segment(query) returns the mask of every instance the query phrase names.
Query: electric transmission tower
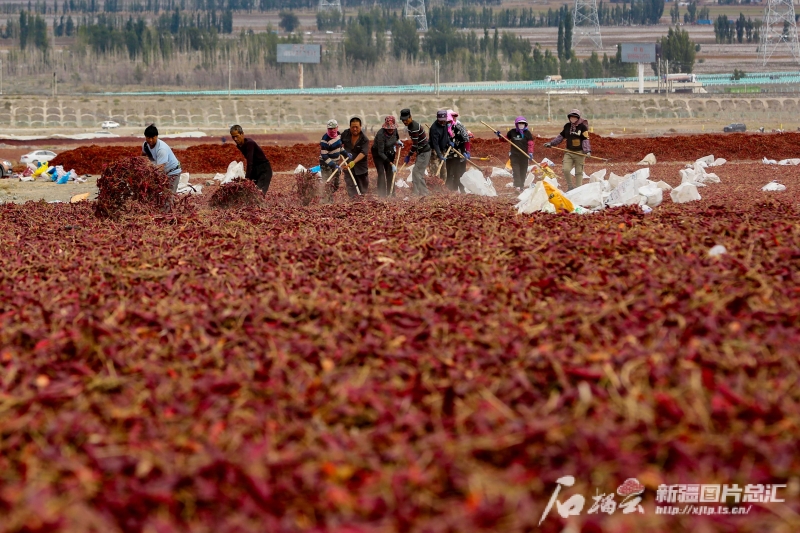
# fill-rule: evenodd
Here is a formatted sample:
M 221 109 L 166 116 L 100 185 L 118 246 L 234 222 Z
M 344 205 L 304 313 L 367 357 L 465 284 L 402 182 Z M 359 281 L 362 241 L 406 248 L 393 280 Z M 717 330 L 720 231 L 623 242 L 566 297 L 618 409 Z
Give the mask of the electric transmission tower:
M 340 0 L 319 0 L 318 11 L 333 10 L 340 12 L 342 11 L 341 3 Z
M 765 9 L 764 22 L 762 26 L 759 48 L 759 55 L 764 66 L 765 66 L 775 51 L 781 44 L 785 44 L 789 49 L 795 61 L 800 63 L 800 47 L 798 43 L 797 27 L 795 19 L 795 12 L 792 0 L 767 0 L 767 5 Z
M 406 0 L 405 17 L 416 19 L 419 31 L 427 31 L 428 27 L 425 6 L 425 0 Z
M 573 16 L 573 23 L 572 46 L 575 47 L 584 37 L 588 37 L 597 49 L 602 49 L 602 44 L 597 4 L 597 0 L 575 0 L 575 4 Z

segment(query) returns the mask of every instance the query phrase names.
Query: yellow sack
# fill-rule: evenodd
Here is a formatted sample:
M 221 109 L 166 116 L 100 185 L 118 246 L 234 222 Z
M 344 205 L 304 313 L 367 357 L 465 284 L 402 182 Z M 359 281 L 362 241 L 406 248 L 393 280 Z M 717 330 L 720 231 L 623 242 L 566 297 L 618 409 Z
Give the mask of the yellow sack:
M 570 213 L 574 211 L 574 207 L 572 203 L 561 191 L 554 187 L 549 183 L 545 181 L 543 184 L 549 200 L 555 207 L 557 213 L 563 210 Z
M 48 170 L 49 166 L 49 162 L 44 162 L 41 166 L 34 171 L 33 176 L 37 177 L 41 175 Z
M 512 170 L 512 168 L 510 158 L 509 158 L 506 163 L 505 166 L 506 169 L 510 171 Z

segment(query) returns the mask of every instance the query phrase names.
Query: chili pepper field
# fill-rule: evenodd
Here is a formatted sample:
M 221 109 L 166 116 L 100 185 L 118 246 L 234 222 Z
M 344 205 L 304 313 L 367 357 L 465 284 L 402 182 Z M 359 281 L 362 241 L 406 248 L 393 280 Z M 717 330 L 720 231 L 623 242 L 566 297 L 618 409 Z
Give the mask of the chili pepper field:
M 302 206 L 293 193 L 294 176 L 276 175 L 263 205 L 229 209 L 209 208 L 206 194 L 186 199 L 174 213 L 148 214 L 132 210 L 115 219 L 97 218 L 93 204 L 0 204 L 0 465 L 0 532 L 299 532 L 364 533 L 425 532 L 800 532 L 800 171 L 732 160 L 717 171 L 722 182 L 699 189 L 703 200 L 682 204 L 666 201 L 646 215 L 636 205 L 585 215 L 515 214 L 513 197 L 485 198 L 440 192 L 423 200 L 375 198 Z M 664 514 L 663 485 L 769 486 L 782 502 L 734 500 L 705 505 L 715 514 Z M 677 164 L 653 168 L 654 177 L 678 185 Z M 624 495 L 641 486 L 640 504 L 623 507 Z M 770 179 L 781 179 L 787 191 L 761 192 Z M 547 506 L 564 476 L 575 478 Z M 728 252 L 712 258 L 707 252 L 719 244 Z

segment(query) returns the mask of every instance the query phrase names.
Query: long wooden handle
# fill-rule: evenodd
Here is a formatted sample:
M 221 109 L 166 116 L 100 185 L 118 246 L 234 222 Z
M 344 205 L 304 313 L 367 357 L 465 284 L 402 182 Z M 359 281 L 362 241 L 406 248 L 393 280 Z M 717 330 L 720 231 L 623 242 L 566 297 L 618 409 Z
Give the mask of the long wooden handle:
M 509 139 L 505 136 L 501 135 L 499 135 L 500 138 L 506 141 L 512 146 L 525 156 L 527 158 L 529 158 L 529 155 L 515 144 Z M 488 127 L 490 129 L 497 134 L 500 134 L 499 130 L 496 130 L 485 122 L 481 121 L 481 123 Z
M 601 158 L 594 156 L 589 155 L 578 152 L 573 151 L 560 148 L 554 146 L 550 146 L 549 148 L 557 150 L 564 152 L 572 153 L 572 154 L 584 157 L 588 157 L 593 159 L 597 159 L 603 161 L 608 161 L 608 159 Z
M 400 171 L 406 165 L 404 164 L 397 172 L 393 173 L 391 184 L 388 194 L 389 196 L 393 195 L 396 178 Z M 402 149 L 397 151 L 394 167 L 397 168 L 401 154 Z
M 448 149 L 445 153 L 444 156 L 440 162 L 439 166 L 437 168 L 436 172 L 436 176 L 440 176 L 439 175 L 441 168 L 450 152 L 450 151 L 454 149 L 452 147 L 448 147 Z
M 466 159 L 464 155 L 456 149 L 453 148 L 453 151 L 457 154 L 463 159 L 464 159 L 469 163 L 482 172 L 483 172 L 483 169 L 469 159 Z

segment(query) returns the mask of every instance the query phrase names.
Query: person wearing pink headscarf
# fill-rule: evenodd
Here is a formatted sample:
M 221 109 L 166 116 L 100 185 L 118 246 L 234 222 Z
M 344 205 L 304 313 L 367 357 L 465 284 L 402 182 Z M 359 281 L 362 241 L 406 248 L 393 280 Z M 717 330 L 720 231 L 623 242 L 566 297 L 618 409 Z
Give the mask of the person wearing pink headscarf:
M 399 140 L 395 117 L 391 115 L 385 117 L 384 123 L 381 129 L 376 133 L 371 149 L 373 161 L 376 167 L 377 173 L 377 187 L 378 195 L 382 197 L 387 197 L 391 188 L 391 182 L 395 177 L 397 170 L 395 163 L 396 155 L 398 149 L 402 149 L 402 144 Z
M 464 127 L 457 119 L 458 114 L 451 110 L 447 110 L 447 128 L 450 144 L 464 156 L 462 157 L 454 153 L 454 157 L 446 159 L 446 176 L 445 183 L 449 190 L 464 192 L 460 179 L 466 171 L 466 160 L 470 158 L 470 142 L 467 130 Z

